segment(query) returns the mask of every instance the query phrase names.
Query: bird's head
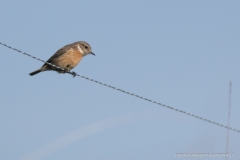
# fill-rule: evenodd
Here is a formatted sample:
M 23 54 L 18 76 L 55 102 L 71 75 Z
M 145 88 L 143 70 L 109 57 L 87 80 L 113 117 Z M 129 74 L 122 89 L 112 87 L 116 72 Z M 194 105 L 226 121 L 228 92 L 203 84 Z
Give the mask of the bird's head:
M 77 47 L 79 51 L 80 51 L 83 56 L 85 56 L 89 54 L 95 55 L 92 51 L 91 47 L 88 43 L 83 41 L 79 41 L 78 43 L 77 41 Z

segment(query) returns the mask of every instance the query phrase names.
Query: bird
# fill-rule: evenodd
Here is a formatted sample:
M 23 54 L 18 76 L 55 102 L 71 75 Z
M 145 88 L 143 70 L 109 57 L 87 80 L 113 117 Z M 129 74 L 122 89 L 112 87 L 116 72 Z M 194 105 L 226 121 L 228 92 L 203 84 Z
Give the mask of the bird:
M 59 49 L 55 54 L 51 56 L 43 66 L 39 69 L 30 73 L 29 75 L 32 76 L 41 72 L 46 71 L 56 71 L 59 73 L 67 73 L 72 74 L 75 78 L 76 74 L 75 72 L 70 72 L 73 68 L 77 66 L 83 57 L 90 54 L 95 55 L 92 51 L 92 49 L 90 45 L 87 42 L 83 41 L 79 41 L 71 44 L 69 44 Z M 48 64 L 47 63 L 50 63 L 56 66 L 62 68 L 60 69 L 55 67 Z

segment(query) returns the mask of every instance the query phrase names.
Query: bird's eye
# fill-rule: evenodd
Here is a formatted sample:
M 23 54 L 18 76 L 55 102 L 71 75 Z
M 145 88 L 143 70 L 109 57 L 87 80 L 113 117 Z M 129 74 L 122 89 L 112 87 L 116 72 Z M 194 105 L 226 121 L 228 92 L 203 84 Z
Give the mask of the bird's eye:
M 85 49 L 88 49 L 87 45 L 86 47 L 85 45 Z

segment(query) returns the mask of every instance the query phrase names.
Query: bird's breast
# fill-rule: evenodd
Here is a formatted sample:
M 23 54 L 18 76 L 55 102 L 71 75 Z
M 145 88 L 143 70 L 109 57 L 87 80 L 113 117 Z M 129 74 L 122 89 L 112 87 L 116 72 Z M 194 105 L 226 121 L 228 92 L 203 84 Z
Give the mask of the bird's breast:
M 78 50 L 71 49 L 69 50 L 65 53 L 59 57 L 55 59 L 55 62 L 54 63 L 58 66 L 65 69 L 70 70 L 77 66 L 81 60 L 83 56 L 82 55 Z

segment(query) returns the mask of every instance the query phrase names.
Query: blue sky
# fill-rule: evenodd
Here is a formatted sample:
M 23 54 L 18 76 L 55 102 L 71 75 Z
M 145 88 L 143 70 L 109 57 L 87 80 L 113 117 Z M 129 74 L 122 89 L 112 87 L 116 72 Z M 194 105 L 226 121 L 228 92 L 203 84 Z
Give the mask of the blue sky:
M 77 67 L 73 69 L 77 73 L 126 90 L 165 104 L 226 125 L 227 123 L 229 82 L 232 81 L 231 127 L 240 129 L 240 98 L 240 76 L 239 71 L 240 65 L 239 42 L 240 38 L 239 1 L 223 1 L 211 0 L 193 1 L 189 0 L 175 1 L 164 0 L 134 1 L 123 0 L 119 1 L 77 1 L 73 0 L 65 1 L 6 1 L 1 3 L 0 10 L 1 24 L 0 41 L 42 59 L 46 60 L 60 48 L 65 45 L 73 42 L 82 40 L 88 42 L 96 56 L 86 56 Z M 175 153 L 224 153 L 226 149 L 227 130 L 214 125 L 105 87 L 78 77 L 74 78 L 70 75 L 65 75 L 54 72 L 44 72 L 32 77 L 27 74 L 41 67 L 42 63 L 0 45 L 1 58 L 0 63 L 1 72 L 0 95 L 0 124 L 1 128 L 0 137 L 0 154 L 2 159 L 42 159 L 47 160 L 76 159 L 130 160 L 153 159 L 187 159 L 180 157 L 175 157 Z M 235 155 L 230 159 L 239 159 L 240 134 L 230 130 L 229 151 Z M 213 159 L 211 156 L 203 159 Z

